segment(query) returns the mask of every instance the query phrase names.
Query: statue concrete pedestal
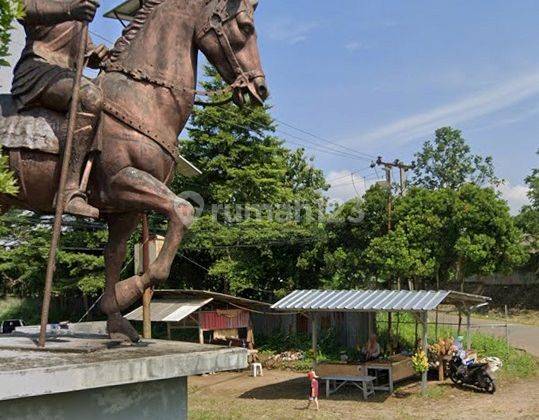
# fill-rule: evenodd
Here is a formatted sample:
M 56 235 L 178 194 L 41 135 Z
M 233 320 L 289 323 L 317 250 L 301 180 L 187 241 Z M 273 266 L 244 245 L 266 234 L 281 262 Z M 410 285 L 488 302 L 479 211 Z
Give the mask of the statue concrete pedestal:
M 78 420 L 95 419 L 187 419 L 187 377 L 192 375 L 238 369 L 247 368 L 247 349 L 231 348 L 170 341 L 146 340 L 140 345 L 125 347 L 116 345 L 107 339 L 60 337 L 48 350 L 38 350 L 21 345 L 21 337 L 0 338 L 0 418 L 13 419 L 74 419 Z

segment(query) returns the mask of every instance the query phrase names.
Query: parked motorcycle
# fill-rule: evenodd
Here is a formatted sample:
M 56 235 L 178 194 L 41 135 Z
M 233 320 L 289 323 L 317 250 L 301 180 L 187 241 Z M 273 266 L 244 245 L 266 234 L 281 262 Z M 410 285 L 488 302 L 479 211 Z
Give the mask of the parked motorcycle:
M 491 394 L 492 394 L 497 390 L 493 373 L 502 365 L 498 358 L 488 358 L 483 362 L 475 362 L 470 365 L 465 365 L 459 355 L 455 351 L 449 363 L 449 376 L 453 383 L 460 385 L 471 385 Z

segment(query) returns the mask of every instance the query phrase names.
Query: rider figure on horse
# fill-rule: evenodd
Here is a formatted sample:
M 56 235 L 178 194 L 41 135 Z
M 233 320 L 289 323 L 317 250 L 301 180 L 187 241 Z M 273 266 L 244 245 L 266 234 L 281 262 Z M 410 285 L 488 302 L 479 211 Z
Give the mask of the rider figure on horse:
M 83 23 L 92 21 L 99 6 L 99 0 L 23 0 L 25 15 L 21 21 L 26 33 L 26 45 L 14 70 L 12 93 L 18 112 L 34 107 L 42 107 L 64 113 L 68 111 L 74 87 L 79 42 L 83 27 Z M 87 203 L 86 193 L 79 188 L 82 169 L 92 145 L 93 139 L 102 108 L 103 100 L 102 91 L 88 79 L 83 78 L 80 90 L 79 116 L 73 146 L 66 187 L 66 212 L 75 215 L 97 218 L 100 211 Z M 89 67 L 98 68 L 101 62 L 108 57 L 108 50 L 104 45 L 94 46 L 89 39 L 86 49 Z

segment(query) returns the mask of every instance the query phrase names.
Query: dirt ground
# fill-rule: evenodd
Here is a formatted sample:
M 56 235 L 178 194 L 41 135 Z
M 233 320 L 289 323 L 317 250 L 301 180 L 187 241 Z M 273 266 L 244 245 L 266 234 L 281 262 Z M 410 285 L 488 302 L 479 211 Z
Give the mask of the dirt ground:
M 456 388 L 449 382 L 441 384 L 434 382 L 429 383 L 428 397 L 420 397 L 418 383 L 405 384 L 398 388 L 393 396 L 380 392 L 366 401 L 362 400 L 358 389 L 354 387 L 342 389 L 327 400 L 323 395 L 320 399 L 320 411 L 316 412 L 313 408 L 305 410 L 307 403 L 308 383 L 305 374 L 276 370 L 265 371 L 263 377 L 253 378 L 246 372 L 220 374 L 189 378 L 189 419 L 205 419 L 336 419 L 416 419 L 420 418 L 437 419 L 469 418 L 478 419 L 537 419 L 539 415 L 539 377 L 523 381 L 498 383 L 498 391 L 493 395 L 484 394 L 467 389 Z M 324 395 L 324 388 L 321 383 L 320 390 Z

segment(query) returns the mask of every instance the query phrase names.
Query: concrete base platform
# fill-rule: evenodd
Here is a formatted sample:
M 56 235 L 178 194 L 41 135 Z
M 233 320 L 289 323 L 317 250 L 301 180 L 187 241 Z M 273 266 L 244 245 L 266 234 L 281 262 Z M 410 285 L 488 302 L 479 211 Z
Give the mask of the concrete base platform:
M 108 347 L 94 339 L 92 346 L 101 346 L 100 350 L 90 352 L 38 351 L 28 348 L 15 349 L 21 337 L 0 338 L 0 418 L 19 419 L 90 419 L 102 418 L 111 419 L 138 418 L 181 419 L 187 416 L 187 376 L 229 370 L 247 368 L 247 349 L 222 347 L 170 341 L 148 340 L 139 345 L 126 347 Z M 71 346 L 85 347 L 88 339 L 69 338 Z M 148 417 L 142 413 L 151 413 Z

